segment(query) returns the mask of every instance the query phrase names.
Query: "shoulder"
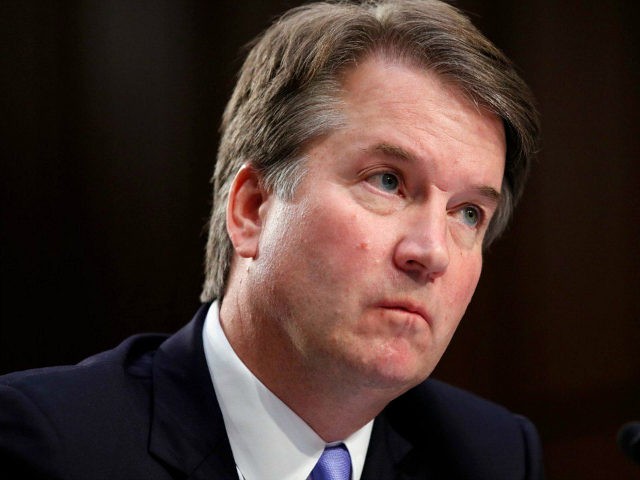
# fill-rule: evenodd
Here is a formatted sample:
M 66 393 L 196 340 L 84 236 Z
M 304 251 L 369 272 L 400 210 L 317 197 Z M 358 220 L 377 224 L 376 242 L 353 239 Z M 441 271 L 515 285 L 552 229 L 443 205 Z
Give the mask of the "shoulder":
M 504 407 L 461 389 L 433 379 L 429 379 L 406 393 L 390 404 L 385 412 L 386 418 L 395 429 L 418 449 L 445 465 L 450 478 L 489 478 L 493 479 L 528 478 L 535 479 L 542 478 L 542 457 L 539 437 L 533 424 L 523 416 L 513 413 Z
M 91 357 L 76 365 L 42 368 L 0 376 L 0 458 L 6 462 L 33 466 L 41 462 L 43 472 L 52 465 L 63 465 L 68 458 L 75 458 L 74 451 L 111 451 L 114 455 L 129 447 L 131 442 L 145 431 L 139 427 L 148 422 L 152 359 L 157 348 L 166 337 L 162 335 L 139 335 L 130 338 L 114 349 Z M 91 449 L 85 448 L 88 444 L 96 447 Z M 85 458 L 88 463 L 93 459 Z
M 167 337 L 163 335 L 144 334 L 130 337 L 115 348 L 92 356 L 75 365 L 49 367 L 16 372 L 0 376 L 0 386 L 3 392 L 15 392 L 27 400 L 37 404 L 46 411 L 49 405 L 57 412 L 73 409 L 77 413 L 78 408 L 91 406 L 96 407 L 96 402 L 87 402 L 90 398 L 94 397 L 106 400 L 120 393 L 121 389 L 130 384 L 138 384 L 150 378 L 153 356 L 158 347 Z
M 487 427 L 497 422 L 511 424 L 514 420 L 514 415 L 504 407 L 474 394 L 470 392 L 435 379 L 428 379 L 395 400 L 391 405 L 392 409 L 398 413 L 411 411 L 415 422 L 416 418 L 425 421 L 461 421 L 470 426 Z

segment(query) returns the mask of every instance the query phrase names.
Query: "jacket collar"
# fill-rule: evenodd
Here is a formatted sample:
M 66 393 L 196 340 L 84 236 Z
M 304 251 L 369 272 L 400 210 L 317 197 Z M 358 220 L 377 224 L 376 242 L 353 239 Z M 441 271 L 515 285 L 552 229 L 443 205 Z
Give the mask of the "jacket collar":
M 423 462 L 415 462 L 416 452 L 412 443 L 403 435 L 397 429 L 385 410 L 376 418 L 374 425 L 361 480 L 407 480 L 427 478 Z
M 189 479 L 222 479 L 237 480 L 237 474 L 222 415 L 218 405 L 205 358 L 202 339 L 202 330 L 209 304 L 205 304 L 198 311 L 192 321 L 163 343 L 155 355 L 153 370 L 153 409 L 149 448 L 152 453 L 174 468 L 188 475 Z

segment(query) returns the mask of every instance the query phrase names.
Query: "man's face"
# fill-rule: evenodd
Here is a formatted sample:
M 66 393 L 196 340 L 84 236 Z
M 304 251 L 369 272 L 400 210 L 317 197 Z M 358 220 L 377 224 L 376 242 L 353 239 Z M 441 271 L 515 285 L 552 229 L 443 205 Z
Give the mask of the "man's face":
M 277 329 L 272 347 L 294 352 L 310 373 L 322 373 L 350 385 L 402 392 L 426 378 L 440 360 L 473 294 L 481 272 L 483 235 L 496 207 L 504 170 L 505 148 L 504 130 L 499 118 L 481 110 L 435 76 L 406 65 L 370 58 L 345 75 L 344 109 L 346 126 L 313 142 L 306 150 L 308 171 L 290 202 L 271 195 L 265 205 L 257 255 L 250 267 L 254 290 L 261 311 Z

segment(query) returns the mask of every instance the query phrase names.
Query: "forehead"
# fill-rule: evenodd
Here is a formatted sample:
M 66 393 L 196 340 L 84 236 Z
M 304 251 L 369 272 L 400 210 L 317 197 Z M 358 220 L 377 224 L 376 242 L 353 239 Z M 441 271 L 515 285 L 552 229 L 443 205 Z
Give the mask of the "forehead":
M 455 86 L 434 73 L 414 65 L 386 59 L 379 56 L 371 56 L 345 72 L 342 77 L 341 108 L 344 117 L 344 127 L 318 141 L 326 145 L 330 145 L 344 153 L 355 150 L 372 151 L 376 145 L 384 145 L 384 153 L 416 160 L 433 168 L 449 169 L 461 173 L 465 168 L 480 181 L 500 191 L 506 153 L 505 132 L 500 118 L 475 104 Z
M 502 119 L 474 100 L 456 84 L 431 70 L 414 62 L 392 59 L 383 54 L 372 54 L 344 72 L 342 76 L 344 111 L 352 121 L 368 113 L 377 115 L 379 120 L 390 118 L 402 119 L 428 129 L 430 116 L 438 115 L 438 129 L 453 127 L 458 130 L 468 130 L 472 133 L 477 133 L 480 128 L 482 134 L 499 133 L 499 140 L 504 141 L 505 134 Z

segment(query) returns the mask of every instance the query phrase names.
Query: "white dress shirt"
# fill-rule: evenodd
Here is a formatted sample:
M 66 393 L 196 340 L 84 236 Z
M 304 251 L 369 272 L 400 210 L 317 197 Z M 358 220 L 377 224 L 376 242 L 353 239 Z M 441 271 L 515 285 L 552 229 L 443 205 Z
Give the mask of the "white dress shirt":
M 209 309 L 203 329 L 204 351 L 236 465 L 241 480 L 307 480 L 327 444 L 297 415 L 253 375 L 236 354 L 224 334 L 219 319 L 219 305 L 215 301 Z M 352 464 L 352 480 L 359 480 L 361 475 L 373 425 L 372 421 L 342 441 L 350 453 Z

